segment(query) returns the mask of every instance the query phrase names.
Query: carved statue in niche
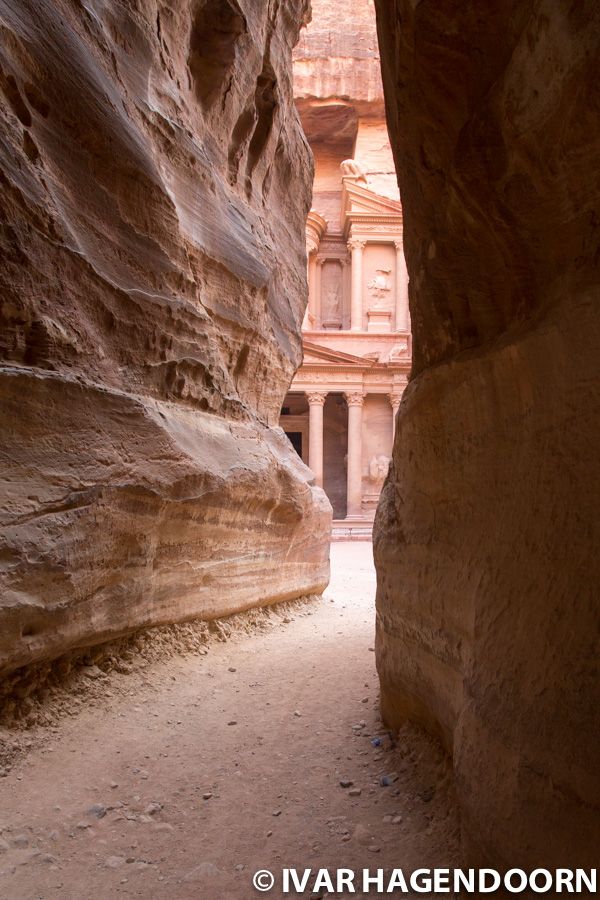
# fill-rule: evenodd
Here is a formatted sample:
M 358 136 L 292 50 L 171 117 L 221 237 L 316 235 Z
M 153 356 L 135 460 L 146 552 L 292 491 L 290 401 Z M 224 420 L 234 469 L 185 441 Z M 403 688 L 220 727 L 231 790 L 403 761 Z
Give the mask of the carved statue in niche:
M 354 159 L 348 159 L 341 162 L 340 167 L 342 177 L 350 177 L 358 183 L 368 185 L 366 173 L 361 164 Z
M 336 328 L 340 328 L 342 323 L 341 279 L 340 278 L 341 272 L 340 267 L 332 263 L 328 268 L 326 281 L 323 292 L 323 305 L 322 320 L 324 327 Z
M 388 456 L 382 455 L 374 455 L 369 462 L 369 479 L 370 481 L 378 484 L 383 482 L 387 476 L 391 460 Z
M 372 301 L 371 306 L 372 309 L 384 309 L 387 305 L 385 301 L 391 290 L 391 286 L 389 280 L 391 269 L 387 268 L 381 268 L 376 270 L 374 277 L 368 282 L 367 286 L 369 290 Z
M 339 320 L 341 313 L 341 308 L 339 284 L 335 284 L 331 283 L 327 291 L 326 300 L 326 310 L 328 319 L 333 320 Z

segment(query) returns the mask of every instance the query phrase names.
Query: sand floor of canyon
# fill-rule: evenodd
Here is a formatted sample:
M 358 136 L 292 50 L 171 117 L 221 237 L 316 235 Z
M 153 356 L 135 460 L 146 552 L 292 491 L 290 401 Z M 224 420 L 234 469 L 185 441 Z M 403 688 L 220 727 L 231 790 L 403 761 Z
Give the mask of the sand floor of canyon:
M 332 581 L 324 596 L 285 615 L 275 613 L 263 627 L 234 630 L 227 641 L 211 641 L 206 656 L 176 655 L 126 673 L 101 674 L 101 687 L 75 713 L 31 730 L 29 750 L 16 758 L 0 784 L 0 898 L 110 898 L 120 896 L 152 898 L 248 898 L 261 896 L 253 887 L 251 878 L 257 869 L 270 869 L 277 877 L 276 888 L 264 896 L 279 897 L 281 868 L 404 868 L 451 866 L 457 862 L 457 821 L 448 765 L 436 745 L 412 728 L 401 731 L 396 746 L 374 747 L 372 740 L 383 733 L 378 711 L 378 686 L 373 648 L 375 579 L 370 543 L 340 543 L 332 545 Z M 387 774 L 391 784 L 382 787 L 379 779 Z

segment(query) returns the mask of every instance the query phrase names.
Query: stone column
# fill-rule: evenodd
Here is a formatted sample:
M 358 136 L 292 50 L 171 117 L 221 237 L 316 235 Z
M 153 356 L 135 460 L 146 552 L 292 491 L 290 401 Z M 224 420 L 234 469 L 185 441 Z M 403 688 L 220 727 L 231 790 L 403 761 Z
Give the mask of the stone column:
M 315 286 L 316 264 L 316 251 L 313 250 L 309 252 L 307 263 L 308 267 L 308 278 L 309 300 L 305 320 L 306 326 L 310 329 L 315 328 Z
M 323 487 L 323 409 L 327 394 L 323 392 L 312 392 L 307 394 L 309 406 L 309 467 L 313 472 L 317 485 Z
M 342 301 L 342 330 L 348 330 L 349 325 L 346 299 L 348 295 L 347 286 L 348 278 L 347 273 L 349 270 L 351 278 L 351 259 L 349 255 L 346 255 L 340 259 L 340 261 L 342 268 L 341 291 Z
M 351 253 L 352 260 L 351 265 L 351 322 L 350 331 L 362 331 L 362 256 L 365 242 L 353 238 L 348 243 L 348 247 Z
M 396 282 L 395 315 L 396 319 L 395 324 L 395 331 L 406 332 L 410 332 L 410 321 L 408 297 L 408 275 L 402 241 L 398 240 L 394 242 L 396 250 Z
M 400 404 L 402 395 L 394 393 L 390 393 L 388 396 L 392 409 L 392 441 L 395 437 L 396 425 L 396 419 Z
M 347 470 L 347 517 L 360 517 L 362 513 L 362 409 L 364 398 L 362 392 L 348 392 L 345 395 L 348 406 L 348 447 Z
M 322 282 L 322 269 L 325 259 L 317 257 L 315 261 L 315 297 L 314 316 L 315 320 L 314 329 L 322 329 L 322 321 L 323 317 L 322 312 L 321 292 Z

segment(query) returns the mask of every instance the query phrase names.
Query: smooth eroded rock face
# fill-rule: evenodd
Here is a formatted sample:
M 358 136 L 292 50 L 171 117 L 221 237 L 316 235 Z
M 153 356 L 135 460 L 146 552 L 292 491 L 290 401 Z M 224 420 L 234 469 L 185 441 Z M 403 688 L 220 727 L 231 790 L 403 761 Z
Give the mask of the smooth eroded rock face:
M 300 326 L 306 302 L 304 231 L 313 169 L 292 101 L 291 52 L 307 12 L 304 0 L 289 0 L 273 6 L 233 0 L 77 4 L 52 0 L 0 0 L 1 202 L 0 424 L 2 499 L 0 561 L 0 672 L 147 624 L 230 613 L 250 606 L 323 590 L 328 578 L 329 504 L 276 425 L 281 401 L 301 357 Z
M 431 728 L 453 753 L 466 837 L 475 853 L 508 865 L 593 866 L 600 839 L 598 657 L 600 459 L 597 451 L 600 433 L 598 244 L 598 52 L 600 16 L 594 4 L 504 3 L 482 15 L 478 5 L 378 0 L 378 22 L 386 98 L 403 204 L 414 343 L 414 371 L 400 409 L 391 471 L 380 502 L 375 533 L 378 592 L 377 650 L 385 716 L 393 724 L 412 717 Z

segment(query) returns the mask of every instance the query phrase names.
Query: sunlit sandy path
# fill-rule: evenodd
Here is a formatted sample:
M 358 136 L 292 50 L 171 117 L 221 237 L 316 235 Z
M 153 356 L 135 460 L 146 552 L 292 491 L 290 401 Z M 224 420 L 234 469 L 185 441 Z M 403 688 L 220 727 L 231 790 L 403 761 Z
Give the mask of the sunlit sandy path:
M 370 543 L 332 545 L 333 579 L 324 599 L 294 614 L 292 621 L 211 646 L 207 657 L 177 657 L 128 676 L 128 696 L 107 699 L 73 718 L 63 720 L 53 735 L 0 781 L 0 819 L 4 852 L 0 852 L 0 896 L 14 898 L 109 898 L 120 895 L 149 898 L 248 898 L 259 896 L 250 883 L 256 869 L 269 868 L 279 880 L 282 867 L 415 867 L 453 863 L 456 827 L 444 762 L 430 743 L 411 731 L 402 735 L 396 751 L 373 748 L 371 738 L 380 733 L 374 653 L 374 578 Z M 396 772 L 399 779 L 386 788 L 379 785 L 379 776 Z M 282 897 L 278 887 L 266 896 Z

